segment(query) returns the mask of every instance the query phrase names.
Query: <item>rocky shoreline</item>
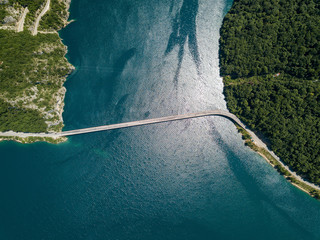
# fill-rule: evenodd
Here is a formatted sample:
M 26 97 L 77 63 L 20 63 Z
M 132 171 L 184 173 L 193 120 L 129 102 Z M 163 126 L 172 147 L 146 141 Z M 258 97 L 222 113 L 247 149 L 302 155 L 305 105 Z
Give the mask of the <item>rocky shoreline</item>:
M 65 103 L 64 102 L 67 89 L 64 86 L 65 81 L 66 83 L 67 78 L 75 69 L 75 67 L 69 63 L 65 56 L 66 56 L 68 50 L 66 45 L 65 48 L 65 53 L 64 57 L 65 59 L 69 64 L 69 69 L 68 75 L 65 76 L 64 79 L 61 79 L 61 87 L 57 93 L 56 98 L 55 111 L 58 116 L 59 116 L 59 120 L 55 122 L 45 121 L 48 125 L 48 132 L 58 132 L 62 131 L 63 126 L 63 118 L 62 113 L 63 115 Z M 67 26 L 70 22 L 68 21 L 70 14 L 69 10 L 71 4 L 71 0 L 63 0 L 64 4 L 65 3 L 67 15 L 63 20 L 64 20 L 64 24 L 63 28 Z M 55 126 L 60 126 L 58 125 L 62 126 L 60 128 L 55 130 L 56 131 L 50 131 L 50 127 Z M 61 37 L 60 40 L 61 44 L 63 44 Z

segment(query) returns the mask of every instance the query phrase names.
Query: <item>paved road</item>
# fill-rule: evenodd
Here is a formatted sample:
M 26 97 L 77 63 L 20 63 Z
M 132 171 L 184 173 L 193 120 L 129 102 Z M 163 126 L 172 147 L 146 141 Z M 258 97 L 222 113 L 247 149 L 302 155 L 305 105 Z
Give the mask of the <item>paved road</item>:
M 27 7 L 24 9 L 24 11 L 20 19 L 17 24 L 17 32 L 22 32 L 24 29 L 25 18 L 27 14 L 29 11 Z
M 35 23 L 33 28 L 32 35 L 37 35 L 38 31 L 38 29 L 39 23 L 41 19 L 46 13 L 50 8 L 50 0 L 47 0 L 46 4 L 44 8 L 36 19 Z

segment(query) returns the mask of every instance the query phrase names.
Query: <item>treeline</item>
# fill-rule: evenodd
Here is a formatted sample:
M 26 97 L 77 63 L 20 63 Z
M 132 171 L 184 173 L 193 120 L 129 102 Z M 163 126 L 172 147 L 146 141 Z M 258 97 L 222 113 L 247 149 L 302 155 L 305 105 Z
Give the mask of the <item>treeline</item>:
M 220 56 L 221 74 L 224 78 L 225 86 L 224 90 L 229 110 L 235 114 L 253 129 L 260 131 L 269 139 L 272 150 L 296 172 L 315 183 L 320 184 L 320 84 L 319 80 L 320 68 L 320 2 L 316 0 L 257 0 L 253 1 L 245 0 L 236 0 L 230 11 L 226 16 L 221 29 L 220 50 Z

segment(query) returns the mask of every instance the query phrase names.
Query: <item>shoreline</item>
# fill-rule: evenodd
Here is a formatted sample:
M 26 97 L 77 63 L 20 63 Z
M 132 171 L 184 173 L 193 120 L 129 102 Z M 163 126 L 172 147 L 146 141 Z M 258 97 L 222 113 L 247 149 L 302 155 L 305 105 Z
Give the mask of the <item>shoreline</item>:
M 60 78 L 61 82 L 61 85 L 55 97 L 56 101 L 54 108 L 59 118 L 58 121 L 52 122 L 46 122 L 48 126 L 47 130 L 50 133 L 57 133 L 61 132 L 64 126 L 63 114 L 64 110 L 65 102 L 65 97 L 67 90 L 64 85 L 67 80 L 68 76 L 75 70 L 75 67 L 70 63 L 66 57 L 68 51 L 68 47 L 63 43 L 62 39 L 59 34 L 60 29 L 61 30 L 74 21 L 72 20 L 68 21 L 70 14 L 70 10 L 71 0 L 63 0 L 66 6 L 65 11 L 66 9 L 67 14 L 63 21 L 64 22 L 63 27 L 57 30 L 49 31 L 45 31 L 37 30 L 37 33 L 44 34 L 57 34 L 59 38 L 60 43 L 64 46 L 64 55 L 63 57 L 69 65 L 68 68 L 69 71 L 67 75 Z M 55 138 L 51 138 L 51 140 L 46 137 L 44 138 L 40 137 L 32 138 L 28 137 L 22 139 L 30 139 L 29 141 L 25 141 L 20 139 L 17 141 L 24 143 L 31 143 L 37 141 L 45 141 L 50 143 L 54 142 L 55 143 L 65 142 L 67 138 L 57 142 Z M 50 0 L 47 0 L 46 5 L 50 4 Z M 50 6 L 48 6 L 48 10 L 45 13 L 50 10 Z M 60 127 L 57 129 L 53 129 L 57 126 Z M 0 141 L 2 140 L 0 137 Z M 15 139 L 11 139 L 15 141 Z M 40 14 L 41 15 L 42 11 Z
M 27 144 L 39 142 L 45 142 L 51 144 L 57 144 L 62 143 L 68 141 L 68 138 L 64 137 L 56 137 L 58 138 L 50 137 L 31 137 L 33 136 L 25 137 L 20 137 L 16 136 L 16 137 L 11 136 L 13 137 L 0 136 L 0 142 L 8 141 L 12 141 L 23 144 Z
M 258 148 L 250 138 L 245 138 L 245 143 L 263 157 L 295 186 L 297 185 L 313 197 L 320 199 L 319 164 L 319 126 L 318 92 L 319 85 L 315 82 L 318 76 L 315 65 L 306 64 L 310 58 L 318 60 L 319 53 L 313 50 L 308 41 L 302 40 L 297 43 L 290 35 L 282 33 L 295 32 L 308 26 L 319 19 L 319 15 L 313 11 L 313 6 L 306 7 L 303 13 L 293 8 L 288 9 L 289 5 L 283 4 L 278 5 L 274 8 L 284 13 L 281 19 L 276 12 L 268 12 L 269 6 L 260 5 L 265 2 L 261 0 L 255 5 L 247 6 L 245 1 L 234 2 L 224 16 L 220 31 L 219 47 L 220 75 L 223 79 L 225 100 L 230 111 L 248 124 L 257 134 L 263 133 L 270 139 L 264 139 L 263 134 L 261 138 L 270 146 L 262 149 Z M 318 25 L 310 30 L 311 41 L 317 38 L 315 33 L 319 33 Z M 290 50 L 294 46 L 305 50 L 306 54 L 301 56 L 299 52 Z M 259 21 L 270 23 L 268 30 L 262 28 Z M 298 15 L 305 20 L 301 22 L 296 16 Z M 294 63 L 291 59 L 297 59 Z M 274 21 L 269 22 L 271 17 Z M 259 14 L 260 12 L 269 14 Z M 303 72 L 308 74 L 299 74 Z M 296 24 L 300 24 L 298 28 Z
M 58 34 L 61 43 L 65 48 L 65 52 L 64 57 L 69 64 L 70 67 L 68 75 L 64 77 L 64 81 L 62 83 L 61 87 L 59 91 L 62 89 L 63 93 L 61 98 L 59 102 L 59 99 L 57 105 L 60 101 L 59 116 L 59 121 L 62 125 L 60 132 L 61 131 L 62 131 L 64 124 L 63 115 L 65 103 L 65 98 L 67 90 L 65 86 L 64 85 L 67 80 L 68 76 L 75 70 L 75 67 L 70 63 L 66 57 L 66 56 L 68 52 L 68 47 L 65 45 L 63 43 L 62 39 L 59 34 L 59 31 L 67 26 L 74 21 L 68 21 L 69 17 L 70 17 L 70 13 L 69 8 L 70 10 L 71 2 L 73 0 L 66 0 L 64 1 L 66 6 L 67 15 L 65 19 L 63 28 L 62 28 L 55 32 Z M 67 139 L 66 137 L 64 141 L 68 140 Z
M 255 137 L 255 133 L 248 129 L 244 129 L 238 125 L 236 125 L 238 132 L 242 135 L 245 145 L 265 159 L 267 163 L 269 163 L 279 174 L 284 176 L 287 181 L 294 186 L 308 194 L 310 196 L 320 201 L 320 187 L 310 182 L 303 179 L 298 175 L 294 172 L 289 169 L 281 160 L 278 156 L 277 156 L 270 150 L 266 147 L 261 147 L 256 145 L 252 139 L 252 133 Z
M 71 3 L 71 0 L 64 0 L 63 2 L 65 3 L 66 7 L 67 14 L 65 19 L 64 20 L 64 24 L 62 28 L 56 31 L 50 32 L 41 32 L 39 33 L 45 34 L 49 34 L 53 33 L 58 35 L 60 40 L 60 42 L 64 47 L 65 49 L 64 55 L 63 57 L 68 63 L 70 68 L 69 69 L 69 73 L 65 76 L 62 79 L 61 87 L 58 91 L 59 94 L 57 95 L 56 102 L 56 109 L 58 113 L 59 119 L 57 122 L 50 126 L 48 125 L 48 131 L 51 126 L 61 125 L 61 128 L 57 131 L 52 131 L 52 133 L 57 133 L 62 131 L 64 124 L 63 115 L 65 103 L 65 98 L 67 90 L 65 86 L 64 85 L 67 80 L 68 76 L 75 70 L 75 67 L 70 63 L 66 57 L 66 56 L 68 52 L 68 46 L 64 45 L 62 39 L 59 34 L 59 31 L 66 27 L 69 24 L 74 21 L 68 21 L 68 20 L 70 16 L 70 11 L 69 11 Z M 57 143 L 63 142 L 67 140 L 67 138 L 66 138 L 61 141 Z M 55 143 L 56 139 L 57 138 L 53 138 Z M 48 142 L 52 143 L 52 140 Z M 42 140 L 37 140 L 40 141 Z

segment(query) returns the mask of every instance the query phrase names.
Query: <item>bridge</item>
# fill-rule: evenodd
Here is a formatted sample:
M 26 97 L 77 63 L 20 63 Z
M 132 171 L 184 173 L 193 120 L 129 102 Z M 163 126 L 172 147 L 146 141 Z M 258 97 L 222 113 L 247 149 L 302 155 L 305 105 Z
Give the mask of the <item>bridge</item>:
M 303 179 L 298 175 L 294 172 L 289 169 L 288 166 L 284 165 L 282 161 L 270 150 L 268 148 L 256 135 L 241 122 L 239 118 L 227 111 L 221 110 L 213 110 L 209 111 L 194 113 L 190 113 L 186 114 L 163 117 L 123 123 L 107 125 L 95 127 L 79 129 L 67 131 L 56 133 L 20 133 L 11 131 L 5 132 L 0 132 L 0 136 L 9 137 L 23 137 L 21 138 L 30 137 L 45 137 L 56 138 L 77 135 L 116 129 L 128 128 L 130 127 L 147 125 L 166 122 L 188 119 L 203 117 L 212 116 L 220 116 L 228 119 L 237 124 L 246 130 L 250 135 L 256 146 L 263 148 L 269 152 L 278 162 L 279 164 L 292 174 L 295 178 L 309 186 L 320 191 L 320 187 Z
M 26 133 L 9 131 L 7 132 L 0 132 L 0 136 L 9 137 L 19 137 L 23 138 L 32 137 L 42 137 L 57 138 L 70 136 L 104 131 L 118 129 L 154 124 L 181 120 L 188 119 L 203 117 L 212 116 L 220 116 L 228 119 L 232 121 L 248 131 L 257 146 L 267 148 L 267 147 L 253 132 L 246 128 L 246 126 L 233 114 L 227 111 L 223 110 L 214 110 L 208 111 L 194 113 L 190 113 L 157 118 L 135 121 L 123 123 L 107 125 L 100 126 L 66 131 L 59 132 L 53 133 Z
M 66 131 L 59 132 L 53 133 L 26 133 L 9 131 L 7 132 L 0 132 L 0 136 L 7 137 L 18 137 L 22 138 L 33 137 L 45 137 L 57 139 L 57 138 L 70 136 L 105 131 L 109 130 L 126 128 L 138 126 L 148 125 L 167 122 L 203 117 L 214 116 L 220 116 L 229 119 L 243 128 L 248 132 L 257 146 L 263 148 L 268 149 L 266 145 L 251 131 L 233 114 L 227 111 L 223 110 L 213 110 L 207 111 L 194 113 L 190 113 L 157 118 L 135 121 L 123 123 L 100 126 Z
M 132 127 L 137 126 L 147 125 L 166 122 L 181 120 L 186 119 L 196 118 L 208 116 L 221 116 L 229 119 L 236 123 L 245 129 L 246 129 L 245 125 L 233 114 L 229 112 L 221 110 L 212 110 L 214 111 L 209 111 L 203 112 L 193 113 L 178 115 L 163 117 L 136 121 L 117 124 L 107 125 L 95 127 L 66 131 L 59 133 L 57 133 L 61 136 L 69 136 L 82 134 L 103 131 L 117 129 Z

